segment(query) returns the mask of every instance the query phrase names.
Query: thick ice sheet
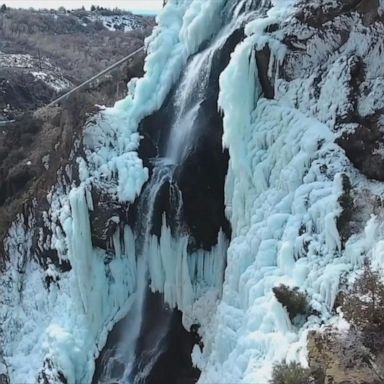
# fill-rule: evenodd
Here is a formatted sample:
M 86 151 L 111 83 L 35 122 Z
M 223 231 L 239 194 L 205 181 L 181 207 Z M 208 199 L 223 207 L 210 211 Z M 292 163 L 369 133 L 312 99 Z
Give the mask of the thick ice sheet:
M 115 257 L 109 262 L 105 262 L 106 256 L 103 252 L 92 247 L 90 230 L 89 211 L 94 207 L 90 192 L 92 184 L 110 194 L 111 198 L 121 201 L 133 201 L 140 191 L 149 174 L 136 153 L 140 138 L 137 130 L 139 122 L 161 106 L 172 85 L 177 81 L 190 55 L 194 54 L 203 42 L 213 36 L 220 24 L 215 17 L 224 1 L 207 2 L 203 0 L 170 0 L 158 19 L 158 25 L 147 43 L 148 54 L 145 65 L 145 77 L 130 83 L 130 93 L 126 99 L 103 111 L 88 124 L 84 139 L 86 159 L 78 159 L 80 179 L 80 186 L 58 185 L 50 195 L 51 208 L 46 214 L 46 225 L 53 229 L 53 236 L 45 243 L 39 245 L 46 250 L 52 247 L 57 250 L 60 259 L 71 261 L 72 270 L 61 274 L 52 265 L 45 272 L 36 262 L 30 249 L 32 234 L 23 223 L 25 217 L 20 217 L 10 230 L 7 240 L 10 262 L 0 284 L 2 303 L 0 314 L 2 326 L 2 350 L 12 383 L 35 381 L 45 362 L 45 371 L 51 381 L 57 381 L 59 371 L 67 378 L 69 384 L 90 382 L 93 370 L 94 358 L 105 341 L 107 332 L 126 310 L 130 297 L 136 289 L 136 265 L 132 234 L 127 227 L 122 237 L 117 236 L 114 242 Z M 48 287 L 45 282 L 47 277 L 60 280 Z M 67 168 L 65 172 L 71 175 L 71 169 Z
M 291 107 L 295 102 L 285 103 L 259 98 L 261 94 L 254 56 L 254 47 L 262 48 L 267 42 L 272 52 L 271 67 L 284 58 L 284 46 L 262 34 L 266 25 L 284 20 L 289 14 L 290 2 L 276 2 L 265 20 L 256 20 L 245 27 L 249 37 L 236 48 L 229 65 L 221 76 L 219 104 L 224 114 L 224 145 L 229 148 L 230 162 L 225 191 L 227 215 L 232 225 L 233 236 L 228 252 L 222 299 L 204 342 L 204 351 L 195 346 L 193 360 L 203 370 L 199 383 L 223 382 L 268 384 L 274 362 L 285 360 L 297 360 L 306 366 L 306 334 L 309 329 L 318 328 L 321 322 L 331 322 L 332 310 L 341 276 L 360 267 L 363 256 L 372 245 L 375 225 L 368 223 L 365 237 L 351 238 L 343 252 L 336 222 L 341 210 L 338 200 L 342 192 L 341 174 L 345 172 L 355 174 L 341 149 L 334 144 L 335 138 L 328 125 Z M 308 295 L 312 308 L 319 312 L 319 316 L 311 316 L 300 326 L 293 326 L 285 309 L 273 295 L 272 288 L 281 284 L 297 287 Z M 334 72 L 335 81 L 340 77 Z

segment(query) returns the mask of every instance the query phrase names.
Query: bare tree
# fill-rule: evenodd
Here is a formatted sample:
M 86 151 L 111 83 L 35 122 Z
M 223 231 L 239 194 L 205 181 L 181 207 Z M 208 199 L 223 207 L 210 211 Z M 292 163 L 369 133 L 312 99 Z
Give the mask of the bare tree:
M 381 274 L 377 271 L 373 270 L 369 263 L 365 263 L 363 273 L 356 281 L 353 286 L 351 291 L 344 298 L 344 302 L 342 306 L 345 318 L 361 332 L 365 345 L 374 351 L 384 346 L 384 339 L 383 335 L 384 329 L 384 285 L 381 279 Z

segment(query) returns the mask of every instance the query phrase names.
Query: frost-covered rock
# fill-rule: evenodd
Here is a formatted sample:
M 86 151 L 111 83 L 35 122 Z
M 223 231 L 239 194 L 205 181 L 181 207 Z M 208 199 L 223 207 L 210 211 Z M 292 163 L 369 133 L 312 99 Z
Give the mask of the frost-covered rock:
M 271 35 L 285 34 L 282 41 L 288 49 L 283 63 L 275 70 L 279 73 L 273 78 L 264 73 L 263 77 L 269 77 L 275 86 L 276 98 L 299 109 L 305 114 L 313 116 L 328 125 L 338 136 L 338 143 L 355 166 L 367 177 L 383 181 L 383 161 L 380 150 L 383 138 L 381 124 L 383 108 L 381 98 L 384 73 L 380 65 L 382 58 L 382 41 L 383 19 L 380 10 L 380 2 L 373 0 L 364 2 L 350 1 L 316 1 L 309 4 L 299 1 L 295 7 L 295 12 L 292 18 Z
M 371 384 L 375 384 L 380 382 L 382 373 L 382 365 L 383 357 L 381 352 L 377 359 L 377 366 L 369 353 L 369 352 L 362 344 L 356 332 L 352 332 L 340 331 L 329 328 L 324 329 L 320 332 L 309 332 L 308 337 L 308 362 L 314 378 L 320 382 L 329 383 L 331 379 L 334 384 L 341 384 L 347 382 L 360 384 L 364 383 Z

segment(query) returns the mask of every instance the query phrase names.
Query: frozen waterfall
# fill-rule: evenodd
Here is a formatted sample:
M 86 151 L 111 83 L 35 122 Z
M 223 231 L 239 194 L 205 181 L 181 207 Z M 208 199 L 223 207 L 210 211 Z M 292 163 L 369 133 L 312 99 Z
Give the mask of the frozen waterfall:
M 294 107 L 299 100 L 286 92 L 285 100 L 269 99 L 263 94 L 256 52 L 268 46 L 268 77 L 277 77 L 286 53 L 284 44 L 266 32 L 291 17 L 295 0 L 169 0 L 158 18 L 158 25 L 148 41 L 144 77 L 130 81 L 128 97 L 89 120 L 78 148 L 72 151 L 72 163 L 59 171 L 57 183 L 47 194 L 47 209 L 43 214 L 43 223 L 38 223 L 32 213 L 21 213 L 11 227 L 4 244 L 10 259 L 0 281 L 1 306 L 0 311 L 2 354 L 12 383 L 44 380 L 58 384 L 63 376 L 68 384 L 91 383 L 97 359 L 101 355 L 97 383 L 144 383 L 168 347 L 168 337 L 180 311 L 182 324 L 186 330 L 197 329 L 201 342 L 196 342 L 191 353 L 192 363 L 202 371 L 198 383 L 268 383 L 274 363 L 287 359 L 306 363 L 306 338 L 308 331 L 335 321 L 334 304 L 341 278 L 360 268 L 363 255 L 371 252 L 379 229 L 374 218 L 367 222 L 365 232 L 356 234 L 342 245 L 336 222 L 341 213 L 340 197 L 343 193 L 343 174 L 348 174 L 353 183 L 362 179 L 335 141 L 335 135 L 330 126 Z M 312 313 L 300 323 L 292 323 L 286 310 L 274 295 L 272 289 L 282 283 L 308 295 Z M 95 245 L 92 236 L 92 216 L 98 208 L 96 200 L 99 195 L 112 214 L 105 219 L 108 234 L 104 249 Z M 104 346 L 116 323 L 119 330 L 111 345 Z M 36 250 L 49 256 L 46 267 L 40 264 Z M 226 169 L 222 186 L 217 164 Z M 139 146 L 148 139 L 150 156 Z M 191 186 L 197 174 L 201 184 Z M 207 227 L 212 233 L 202 233 Z

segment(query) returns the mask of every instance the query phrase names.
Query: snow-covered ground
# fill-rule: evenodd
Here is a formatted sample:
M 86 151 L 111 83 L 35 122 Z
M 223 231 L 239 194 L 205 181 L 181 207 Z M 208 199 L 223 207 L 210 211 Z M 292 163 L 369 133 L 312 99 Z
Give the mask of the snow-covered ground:
M 34 66 L 34 60 L 31 55 L 25 54 L 5 54 L 7 53 L 0 52 L 0 66 L 2 67 L 17 68 L 33 68 Z
M 45 270 L 41 269 L 34 259 L 30 249 L 33 227 L 33 217 L 29 218 L 29 229 L 21 216 L 10 230 L 7 242 L 7 248 L 12 260 L 2 277 L 0 285 L 2 302 L 0 310 L 3 352 L 12 382 L 27 382 L 44 371 L 51 381 L 58 381 L 59 372 L 65 375 L 69 384 L 90 382 L 94 368 L 94 359 L 105 342 L 107 333 L 115 322 L 128 310 L 131 296 L 136 285 L 135 255 L 129 228 L 125 228 L 123 238 L 118 233 L 114 242 L 115 258 L 109 263 L 105 263 L 106 255 L 102 251 L 92 248 L 88 210 L 92 210 L 91 183 L 107 188 L 113 200 L 133 201 L 149 176 L 136 152 L 139 143 L 138 124 L 142 118 L 160 107 L 183 68 L 189 55 L 194 54 L 202 42 L 216 32 L 217 23 L 211 23 L 222 2 L 209 4 L 202 0 L 198 8 L 189 10 L 183 19 L 189 1 L 176 4 L 170 4 L 160 17 L 157 32 L 148 43 L 149 52 L 146 64 L 147 76 L 131 84 L 131 93 L 127 98 L 101 113 L 95 127 L 92 123 L 86 131 L 85 140 L 88 164 L 79 158 L 80 185 L 75 188 L 65 183 L 56 187 L 49 197 L 51 207 L 45 215 L 46 225 L 52 232 L 52 237 L 38 245 L 41 250 L 56 249 L 60 260 L 70 260 L 72 267 L 71 271 L 62 274 L 53 266 Z M 55 282 L 48 288 L 45 284 L 48 277 Z M 209 25 L 204 32 L 203 25 Z M 68 178 L 71 172 L 67 170 Z
M 57 93 L 59 93 L 63 91 L 71 89 L 71 88 L 75 86 L 67 79 L 61 74 L 49 72 L 48 73 L 43 71 L 40 71 L 36 72 L 31 72 L 35 79 L 37 80 L 37 79 L 41 80 L 45 83 L 50 87 L 54 89 Z
M 61 70 L 52 64 L 48 58 L 43 58 L 39 59 L 28 54 L 7 54 L 0 51 L 0 68 L 19 69 L 31 74 L 36 80 L 40 80 L 59 93 L 65 90 L 72 88 L 73 84 L 69 80 L 65 78 Z
M 95 13 L 89 15 L 89 19 L 94 22 L 97 21 L 101 21 L 106 28 L 111 31 L 115 31 L 118 30 L 122 31 L 127 32 L 144 28 L 145 26 L 141 17 L 133 14 L 115 15 L 105 16 Z

